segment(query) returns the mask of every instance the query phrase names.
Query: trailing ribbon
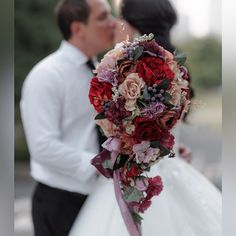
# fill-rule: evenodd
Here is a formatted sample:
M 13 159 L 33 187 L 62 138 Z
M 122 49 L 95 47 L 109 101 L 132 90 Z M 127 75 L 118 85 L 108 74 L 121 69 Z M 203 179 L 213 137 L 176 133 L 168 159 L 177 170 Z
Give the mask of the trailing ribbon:
M 113 170 L 104 167 L 103 165 L 104 161 L 112 159 L 111 158 L 111 156 L 116 156 L 116 153 L 111 152 L 105 149 L 102 149 L 104 150 L 92 159 L 91 164 L 95 166 L 101 174 L 108 178 L 113 178 L 114 187 L 116 199 L 118 203 L 123 219 L 130 235 L 131 236 L 141 236 L 141 226 L 135 222 L 131 214 L 131 212 L 127 204 L 124 200 L 122 196 L 121 188 L 120 183 L 120 173 L 119 169 L 113 171 Z M 113 163 L 114 165 L 114 160 Z
M 131 236 L 141 236 L 141 227 L 139 224 L 135 223 L 130 211 L 127 205 L 122 196 L 120 184 L 120 174 L 119 170 L 115 170 L 114 172 L 113 170 L 113 180 L 114 184 L 115 194 L 122 216 L 127 228 L 130 235 Z

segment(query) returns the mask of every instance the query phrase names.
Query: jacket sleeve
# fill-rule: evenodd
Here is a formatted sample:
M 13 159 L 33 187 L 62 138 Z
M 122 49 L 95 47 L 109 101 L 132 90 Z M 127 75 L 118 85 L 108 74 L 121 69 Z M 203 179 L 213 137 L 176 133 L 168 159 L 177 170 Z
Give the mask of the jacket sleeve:
M 51 168 L 55 168 L 55 171 L 68 175 L 74 176 L 75 175 L 82 181 L 86 181 L 95 175 L 96 171 L 94 167 L 90 163 L 90 161 L 94 155 L 93 153 L 82 150 L 78 152 L 76 149 L 64 143 L 61 139 L 60 120 L 62 117 L 63 91 L 63 82 L 60 77 L 56 72 L 43 69 L 36 69 L 29 74 L 24 84 L 22 91 L 22 96 L 20 104 L 22 119 L 27 142 L 31 158 L 40 163 Z

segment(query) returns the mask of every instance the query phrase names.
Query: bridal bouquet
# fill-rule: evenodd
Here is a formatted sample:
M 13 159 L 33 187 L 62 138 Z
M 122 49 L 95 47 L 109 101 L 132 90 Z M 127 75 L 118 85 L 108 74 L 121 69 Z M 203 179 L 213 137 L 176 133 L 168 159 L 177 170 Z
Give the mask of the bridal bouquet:
M 116 196 L 124 220 L 131 235 L 140 235 L 140 227 L 142 218 L 139 214 L 144 212 L 151 204 L 151 199 L 162 191 L 163 187 L 162 181 L 160 175 L 150 179 L 147 174 L 151 167 L 165 156 L 174 157 L 173 147 L 174 143 L 174 137 L 171 133 L 172 129 L 188 109 L 190 102 L 189 98 L 188 75 L 187 69 L 183 65 L 186 59 L 183 54 L 176 52 L 173 54 L 158 45 L 151 34 L 136 38 L 133 42 L 125 41 L 116 45 L 114 49 L 108 52 L 103 59 L 94 72 L 96 76 L 92 79 L 89 94 L 89 98 L 97 113 L 95 118 L 96 122 L 101 128 L 107 139 L 103 144 L 103 151 L 92 160 L 92 164 L 105 176 L 109 178 L 113 178 Z

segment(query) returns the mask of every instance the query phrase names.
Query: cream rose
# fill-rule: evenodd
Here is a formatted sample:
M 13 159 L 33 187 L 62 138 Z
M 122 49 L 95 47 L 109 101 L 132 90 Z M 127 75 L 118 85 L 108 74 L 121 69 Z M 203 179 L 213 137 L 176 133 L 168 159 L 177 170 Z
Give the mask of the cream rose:
M 178 106 L 180 104 L 181 96 L 181 89 L 176 83 L 172 83 L 172 86 L 170 90 L 168 90 L 168 91 L 172 97 L 170 101 L 170 103 L 176 106 Z
M 141 93 L 141 89 L 145 86 L 145 83 L 142 78 L 139 77 L 137 73 L 131 73 L 126 77 L 124 81 L 118 88 L 119 93 L 126 99 L 126 103 L 125 107 L 128 111 L 132 111 L 135 109 L 135 105 L 137 98 L 139 98 Z

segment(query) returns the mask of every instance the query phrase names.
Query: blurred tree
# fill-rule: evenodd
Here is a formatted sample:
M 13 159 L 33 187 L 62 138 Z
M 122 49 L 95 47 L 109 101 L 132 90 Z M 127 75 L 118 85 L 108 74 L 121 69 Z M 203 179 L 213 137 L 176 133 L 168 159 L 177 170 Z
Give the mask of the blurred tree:
M 33 66 L 35 64 L 58 47 L 61 37 L 60 33 L 56 25 L 53 12 L 55 6 L 58 1 L 56 0 L 33 0 L 15 0 L 15 91 L 16 101 L 19 101 L 21 88 L 23 81 L 30 70 Z
M 20 99 L 21 89 L 23 82 L 33 65 L 52 52 L 58 47 L 62 37 L 57 27 L 53 12 L 56 4 L 59 0 L 23 0 L 15 0 L 15 103 L 15 158 L 18 160 L 24 160 L 29 157 L 29 155 L 26 144 L 20 117 L 19 106 L 18 104 Z
M 187 61 L 189 70 L 191 74 L 193 87 L 199 90 L 204 90 L 213 89 L 221 86 L 222 69 L 221 64 L 222 55 L 221 52 L 221 45 L 220 41 L 216 38 L 210 37 L 199 39 L 193 39 L 183 43 L 178 46 L 187 56 Z

